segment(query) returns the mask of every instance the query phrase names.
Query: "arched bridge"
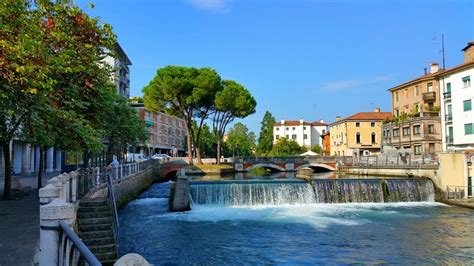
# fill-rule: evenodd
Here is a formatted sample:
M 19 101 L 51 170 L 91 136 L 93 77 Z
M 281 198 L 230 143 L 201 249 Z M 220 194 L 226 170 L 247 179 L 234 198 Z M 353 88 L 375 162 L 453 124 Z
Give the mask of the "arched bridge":
M 291 157 L 234 157 L 234 170 L 241 172 L 250 171 L 251 169 L 260 167 L 276 171 L 281 171 L 286 172 L 293 171 L 297 171 L 303 168 L 311 168 L 315 170 L 326 171 L 335 171 L 339 165 L 352 165 L 352 157 L 335 157 L 313 156 L 295 156 Z
M 177 160 L 175 161 L 171 161 L 162 163 L 161 166 L 161 176 L 166 180 L 174 180 L 176 177 L 176 173 L 182 168 L 189 166 L 187 162 L 183 160 Z

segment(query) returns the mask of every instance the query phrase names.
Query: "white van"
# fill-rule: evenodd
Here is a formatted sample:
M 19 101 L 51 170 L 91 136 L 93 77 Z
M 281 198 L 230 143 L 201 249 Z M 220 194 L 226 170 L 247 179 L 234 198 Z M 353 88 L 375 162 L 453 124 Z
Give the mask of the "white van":
M 143 154 L 139 153 L 127 153 L 126 160 L 127 163 L 136 162 L 141 162 L 146 160 L 145 156 Z

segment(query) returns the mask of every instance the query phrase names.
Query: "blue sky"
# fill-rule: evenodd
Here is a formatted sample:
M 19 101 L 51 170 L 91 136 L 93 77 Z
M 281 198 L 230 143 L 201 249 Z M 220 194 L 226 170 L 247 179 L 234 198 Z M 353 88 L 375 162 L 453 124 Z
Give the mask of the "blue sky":
M 141 90 L 154 76 L 158 68 L 168 65 L 178 65 L 214 68 L 225 79 L 234 79 L 251 91 L 258 103 L 257 112 L 242 121 L 252 130 L 258 133 L 264 112 L 268 109 L 278 120 L 303 119 L 311 121 L 322 119 L 331 123 L 337 115 L 345 116 L 361 111 L 370 111 L 377 107 L 390 112 L 390 95 L 386 89 L 423 74 L 423 69 L 433 61 L 441 61 L 441 33 L 445 34 L 446 62 L 447 68 L 462 63 L 463 57 L 461 50 L 468 41 L 474 41 L 474 1 L 384 1 L 280 0 L 94 0 L 76 0 L 91 16 L 99 16 L 103 21 L 112 25 L 120 43 L 132 61 L 131 74 L 131 95 L 142 95 Z M 87 8 L 88 1 L 96 6 L 91 10 Z

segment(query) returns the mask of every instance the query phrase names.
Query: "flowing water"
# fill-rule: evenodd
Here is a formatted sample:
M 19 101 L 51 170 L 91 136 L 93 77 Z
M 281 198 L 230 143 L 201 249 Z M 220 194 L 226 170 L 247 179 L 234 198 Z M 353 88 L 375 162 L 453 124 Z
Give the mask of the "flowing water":
M 155 184 L 138 199 L 131 202 L 120 211 L 120 254 L 134 252 L 142 255 L 150 262 L 156 264 L 261 264 L 265 263 L 292 264 L 346 264 L 350 263 L 431 264 L 474 264 L 474 213 L 470 210 L 433 202 L 433 185 L 429 180 L 407 179 L 385 179 L 385 181 L 368 179 L 314 179 L 311 185 L 302 181 L 289 179 L 267 180 L 242 180 L 195 182 L 191 183 L 192 210 L 184 213 L 168 213 L 168 194 L 170 183 Z

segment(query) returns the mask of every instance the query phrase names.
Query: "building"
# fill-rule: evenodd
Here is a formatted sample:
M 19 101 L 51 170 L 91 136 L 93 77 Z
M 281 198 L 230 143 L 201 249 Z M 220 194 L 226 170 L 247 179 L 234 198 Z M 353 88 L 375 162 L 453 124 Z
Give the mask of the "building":
M 117 93 L 127 99 L 129 98 L 130 94 L 130 72 L 129 67 L 132 63 L 121 47 L 117 42 L 115 45 L 115 57 L 108 56 L 104 59 L 107 64 L 114 68 L 114 72 L 112 77 L 115 84 Z
M 184 120 L 176 117 L 159 112 L 152 112 L 146 109 L 143 103 L 132 103 L 132 105 L 137 111 L 139 116 L 145 123 L 149 132 L 149 138 L 146 143 L 139 148 L 139 152 L 150 156 L 156 153 L 172 155 L 184 155 L 185 151 L 185 141 L 186 143 L 187 129 Z
M 369 155 L 378 154 L 381 150 L 382 136 L 381 131 L 382 121 L 386 120 L 392 117 L 392 112 L 381 112 L 379 107 L 372 112 L 360 112 L 342 119 L 338 116 L 335 122 L 329 125 L 330 137 L 331 142 L 330 151 L 332 156 L 351 156 L 355 154 L 360 155 Z
M 438 75 L 442 72 L 437 63 L 430 64 L 430 71 L 419 77 L 389 89 L 392 95 L 392 110 L 393 118 L 383 125 L 383 134 L 382 143 L 384 146 L 389 145 L 399 149 L 408 149 L 415 155 L 440 153 L 441 149 L 441 129 L 440 106 L 440 99 Z
M 464 53 L 464 62 L 458 66 L 448 69 L 439 75 L 440 85 L 441 83 L 442 101 L 441 110 L 442 136 L 443 150 L 463 150 L 474 149 L 474 112 L 472 106 L 474 99 L 474 87 L 471 82 L 472 77 L 474 77 L 474 42 L 469 42 L 467 46 L 462 50 Z
M 321 135 L 325 134 L 328 130 L 328 126 L 324 122 L 323 120 L 312 122 L 306 122 L 302 119 L 298 121 L 294 120 L 282 120 L 278 122 L 273 125 L 273 134 L 274 144 L 279 138 L 285 137 L 290 140 L 294 140 L 301 146 L 305 146 L 310 148 L 316 145 L 322 146 Z
M 322 147 L 323 149 L 323 153 L 325 156 L 329 156 L 331 155 L 330 148 L 331 144 L 330 133 L 329 131 L 327 132 L 321 136 L 323 145 Z

